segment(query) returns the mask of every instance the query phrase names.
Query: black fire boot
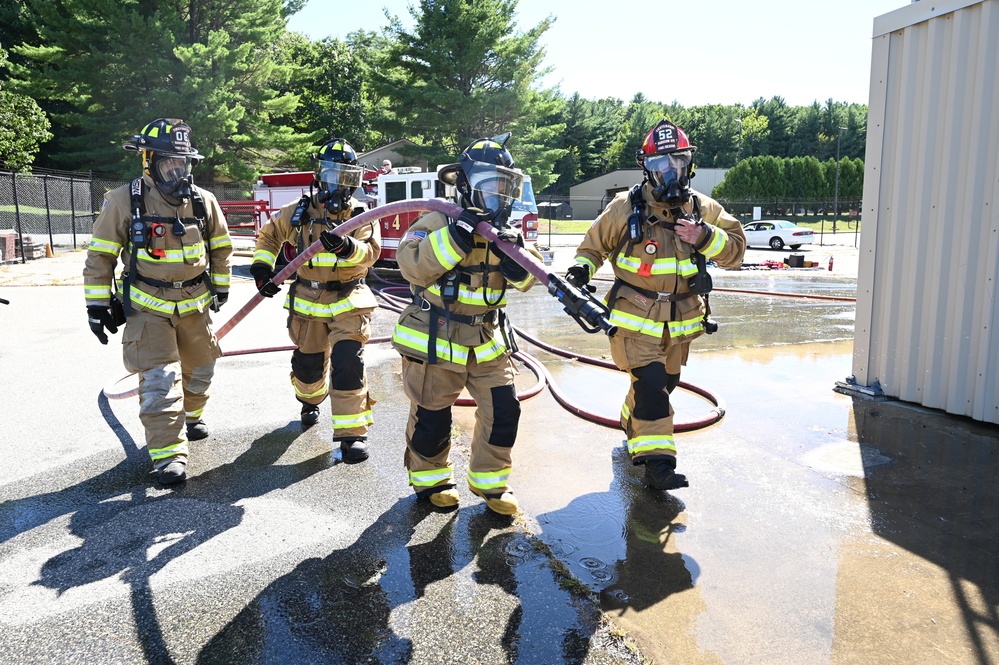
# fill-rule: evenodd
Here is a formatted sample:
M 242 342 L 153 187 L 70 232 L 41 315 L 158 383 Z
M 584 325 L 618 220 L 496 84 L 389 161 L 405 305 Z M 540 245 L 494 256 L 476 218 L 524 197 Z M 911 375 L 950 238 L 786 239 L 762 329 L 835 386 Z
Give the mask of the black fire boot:
M 351 438 L 340 441 L 340 448 L 345 462 L 360 462 L 368 459 L 368 454 L 366 442 L 364 438 Z
M 311 427 L 318 423 L 320 410 L 318 405 L 308 404 L 303 404 L 301 411 L 301 424 L 303 430 Z
M 162 485 L 167 486 L 180 483 L 186 481 L 186 462 L 184 461 L 175 459 L 157 470 L 157 479 Z
M 187 437 L 188 441 L 195 441 L 204 439 L 209 436 L 209 432 L 207 426 L 203 420 L 199 419 L 196 421 L 186 421 L 186 427 Z
M 689 483 L 684 475 L 675 472 L 676 462 L 674 458 L 661 458 L 650 460 L 645 463 L 645 471 L 644 482 L 649 486 L 656 489 L 665 490 L 670 490 L 688 487 Z

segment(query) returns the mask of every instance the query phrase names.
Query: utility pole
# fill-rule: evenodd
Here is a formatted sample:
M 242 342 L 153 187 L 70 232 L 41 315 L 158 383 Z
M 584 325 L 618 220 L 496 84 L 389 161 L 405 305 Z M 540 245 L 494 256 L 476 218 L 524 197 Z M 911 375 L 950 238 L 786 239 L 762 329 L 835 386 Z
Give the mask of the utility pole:
M 848 128 L 844 127 L 838 127 L 837 136 L 837 147 L 836 166 L 835 179 L 834 202 L 834 216 L 832 224 L 832 232 L 835 233 L 839 211 L 838 210 L 838 195 L 839 179 L 840 157 L 840 146 L 841 132 Z
M 743 121 L 740 117 L 736 121 L 739 125 L 739 136 L 736 166 L 741 159 L 741 154 L 743 135 Z

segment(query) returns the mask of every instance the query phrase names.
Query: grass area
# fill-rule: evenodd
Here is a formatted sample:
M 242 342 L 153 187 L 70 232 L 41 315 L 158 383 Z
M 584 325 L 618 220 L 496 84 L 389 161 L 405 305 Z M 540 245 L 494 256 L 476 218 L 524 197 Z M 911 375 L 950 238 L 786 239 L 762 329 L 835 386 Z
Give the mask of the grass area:
M 582 234 L 586 232 L 592 224 L 593 220 L 575 220 L 559 219 L 553 220 L 543 219 L 539 219 L 539 235 L 543 235 L 549 233 L 549 223 L 552 234 L 560 234 L 573 233 Z

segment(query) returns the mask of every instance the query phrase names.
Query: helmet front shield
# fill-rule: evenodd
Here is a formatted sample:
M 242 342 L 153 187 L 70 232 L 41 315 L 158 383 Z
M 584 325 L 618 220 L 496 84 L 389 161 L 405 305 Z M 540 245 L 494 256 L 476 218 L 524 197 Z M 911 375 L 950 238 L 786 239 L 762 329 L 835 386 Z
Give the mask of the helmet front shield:
M 523 195 L 524 175 L 518 170 L 481 162 L 475 162 L 464 171 L 472 192 L 472 199 L 484 209 L 496 212 L 505 209 L 515 201 L 521 200 Z
M 328 189 L 334 191 L 343 188 L 351 188 L 351 192 L 361 185 L 363 170 L 360 166 L 331 161 L 322 160 L 317 163 L 315 174 L 317 181 Z

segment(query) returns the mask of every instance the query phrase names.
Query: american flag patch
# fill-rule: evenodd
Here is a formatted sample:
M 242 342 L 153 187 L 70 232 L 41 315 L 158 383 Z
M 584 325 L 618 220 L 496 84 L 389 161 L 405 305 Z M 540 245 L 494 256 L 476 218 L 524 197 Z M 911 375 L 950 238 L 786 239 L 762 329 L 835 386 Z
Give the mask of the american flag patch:
M 423 239 L 427 236 L 427 232 L 423 231 L 410 231 L 405 235 L 403 239 L 404 241 L 411 240 Z

